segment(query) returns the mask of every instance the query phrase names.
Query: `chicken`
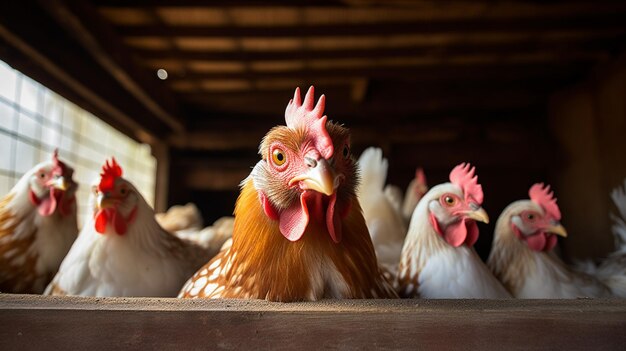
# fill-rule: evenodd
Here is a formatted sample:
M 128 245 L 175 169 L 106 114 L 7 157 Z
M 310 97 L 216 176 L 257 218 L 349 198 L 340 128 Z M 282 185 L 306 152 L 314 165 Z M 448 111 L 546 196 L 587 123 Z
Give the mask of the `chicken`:
M 200 212 L 196 205 L 192 203 L 188 203 L 184 206 L 178 205 L 173 206 L 165 213 L 159 213 L 155 215 L 156 220 L 165 230 L 174 234 L 181 239 L 192 242 L 205 248 L 211 253 L 211 257 L 216 255 L 220 250 L 223 244 L 232 237 L 232 233 L 234 217 L 224 217 L 220 218 L 211 226 L 203 228 L 203 220 Z
M 45 294 L 60 295 L 106 296 L 151 296 L 174 297 L 182 285 L 198 268 L 210 258 L 206 250 L 198 246 L 182 240 L 162 229 L 156 220 L 152 209 L 134 186 L 122 176 L 122 170 L 114 158 L 103 166 L 100 179 L 93 185 L 89 205 L 93 212 L 88 216 L 80 234 L 63 261 L 57 274 L 46 290 Z
M 404 198 L 404 194 L 403 196 L 402 191 L 398 186 L 391 184 L 387 184 L 384 189 L 384 193 L 390 203 L 397 212 L 402 215 L 402 209 Z
M 358 188 L 357 195 L 362 208 L 364 217 L 375 249 L 379 264 L 393 276 L 400 260 L 400 256 L 407 230 L 403 219 L 385 194 L 383 190 L 387 175 L 388 161 L 383 156 L 381 149 L 370 147 L 363 152 L 358 161 L 359 172 L 361 176 L 361 182 Z
M 406 297 L 443 298 L 507 298 L 511 296 L 491 273 L 472 247 L 478 238 L 479 232 L 476 221 L 488 222 L 488 215 L 481 206 L 483 199 L 483 192 L 474 175 L 475 169 L 468 164 L 460 164 L 454 168 L 450 174 L 450 182 L 438 185 L 429 190 L 420 201 L 414 211 L 403 249 L 397 284 L 399 295 Z
M 407 188 L 402 207 L 402 213 L 404 218 L 407 223 L 409 222 L 417 205 L 420 200 L 428 190 L 427 180 L 423 168 L 417 168 L 416 170 L 415 177 L 409 184 Z
M 78 233 L 76 200 L 75 195 L 78 186 L 72 179 L 73 169 L 58 159 L 58 152 L 55 150 L 51 161 L 42 162 L 27 172 L 0 202 L 0 291 L 11 293 L 32 293 L 41 294 L 56 272 Z
M 197 231 L 189 230 L 176 232 L 175 235 L 179 238 L 193 242 L 207 249 L 211 254 L 211 256 L 215 256 L 220 251 L 223 246 L 232 236 L 234 225 L 234 217 L 224 216 L 215 221 L 213 225 Z
M 611 217 L 614 223 L 612 227 L 612 231 L 615 238 L 615 242 L 617 249 L 615 254 L 626 254 L 626 178 L 622 187 L 615 188 L 611 193 L 611 197 L 618 211 L 619 215 L 611 214 Z
M 261 143 L 259 152 L 262 158 L 254 167 L 250 175 L 243 180 L 241 192 L 235 206 L 235 219 L 232 243 L 194 275 L 181 290 L 179 297 L 232 298 L 249 298 L 288 302 L 326 298 L 379 298 L 396 297 L 391 285 L 385 280 L 378 267 L 374 250 L 355 192 L 358 180 L 355 161 L 350 152 L 349 130 L 328 120 L 323 114 L 325 102 L 323 94 L 314 107 L 314 88 L 310 87 L 302 103 L 298 88 L 285 111 L 286 126 L 277 126 L 270 130 Z
M 195 204 L 191 203 L 187 203 L 185 206 L 177 205 L 170 207 L 166 213 L 157 213 L 155 216 L 157 221 L 162 228 L 171 233 L 181 233 L 185 234 L 189 232 L 197 232 L 201 230 L 203 226 L 203 219 L 199 210 Z
M 561 215 L 560 210 L 549 187 L 542 184 L 533 184 L 529 191 L 530 200 L 519 200 L 506 207 L 496 223 L 493 246 L 488 262 L 488 266 L 512 294 L 518 298 L 557 298 L 602 297 L 611 296 L 611 291 L 602 281 L 591 275 L 571 269 L 560 260 L 552 251 L 558 240 L 558 236 L 567 237 L 567 232 L 560 223 Z
M 610 214 L 613 221 L 612 231 L 615 238 L 616 250 L 603 260 L 598 266 L 592 262 L 588 263 L 585 271 L 602 281 L 611 291 L 612 295 L 626 299 L 626 178 L 622 187 L 615 188 L 611 193 L 611 197 L 618 211 L 618 215 Z

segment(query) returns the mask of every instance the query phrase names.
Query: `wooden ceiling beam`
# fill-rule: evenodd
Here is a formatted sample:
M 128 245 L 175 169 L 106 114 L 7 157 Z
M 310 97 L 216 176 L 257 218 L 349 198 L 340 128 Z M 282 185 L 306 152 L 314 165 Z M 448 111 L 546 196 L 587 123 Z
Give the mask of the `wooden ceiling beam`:
M 537 18 L 523 18 L 471 19 L 377 23 L 321 25 L 273 26 L 200 26 L 196 25 L 176 26 L 169 27 L 152 25 L 142 26 L 116 26 L 117 30 L 123 37 L 156 37 L 160 36 L 191 37 L 249 38 L 308 37 L 372 36 L 406 34 L 435 34 L 481 32 L 520 33 L 539 34 L 551 31 L 573 30 L 623 29 L 623 24 L 626 14 L 621 12 L 600 15 L 594 14 L 582 16 Z
M 172 81 L 183 80 L 229 80 L 274 79 L 286 78 L 295 79 L 307 79 L 312 80 L 331 77 L 337 79 L 342 78 L 346 79 L 366 77 L 380 79 L 396 79 L 420 82 L 424 81 L 494 79 L 498 81 L 515 80 L 522 78 L 541 78 L 562 75 L 566 76 L 575 72 L 581 72 L 592 65 L 593 59 L 576 62 L 567 61 L 553 62 L 525 63 L 495 63 L 491 64 L 479 63 L 453 64 L 444 62 L 430 65 L 426 64 L 422 65 L 405 66 L 391 65 L 367 67 L 355 67 L 320 69 L 305 69 L 278 71 L 219 72 L 190 72 L 184 77 L 171 76 Z
M 412 120 L 390 120 L 383 129 L 378 125 L 357 120 L 345 123 L 351 132 L 353 144 L 366 145 L 400 144 L 405 145 L 420 144 L 438 144 L 453 143 L 471 136 L 476 132 L 484 134 L 486 138 L 493 138 L 495 142 L 518 142 L 531 139 L 537 131 L 505 119 L 486 123 L 485 119 L 440 118 L 436 119 L 413 118 Z M 283 121 L 277 120 L 265 126 L 260 121 L 253 124 L 233 122 L 230 127 L 224 126 L 209 128 L 189 132 L 185 138 L 178 139 L 170 138 L 170 144 L 176 149 L 181 150 L 220 153 L 228 152 L 229 158 L 234 157 L 232 151 L 239 150 L 242 158 L 250 159 L 250 152 L 240 152 L 244 150 L 256 150 L 265 134 L 275 125 L 283 123 Z M 526 114 L 525 119 L 531 125 L 536 121 L 541 121 L 536 114 Z M 240 164 L 233 160 L 226 165 L 233 166 Z M 224 162 L 218 162 L 215 166 L 225 166 Z M 469 111 L 463 117 L 473 113 Z M 506 131 L 514 129 L 514 133 Z M 342 124 L 347 121 L 339 120 Z
M 612 46 L 618 41 L 615 37 L 599 37 L 591 36 L 587 38 L 564 39 L 557 41 L 539 41 L 535 38 L 521 41 L 513 41 L 497 43 L 466 43 L 434 44 L 419 46 L 389 47 L 343 49 L 327 50 L 314 50 L 303 48 L 295 50 L 257 51 L 212 51 L 190 50 L 160 50 L 135 48 L 131 52 L 145 60 L 163 59 L 168 60 L 203 61 L 243 61 L 247 62 L 268 61 L 285 61 L 318 59 L 377 58 L 412 57 L 420 56 L 449 58 L 461 55 L 476 55 L 480 54 L 497 55 L 503 55 L 507 57 L 514 57 L 520 54 L 539 53 L 559 53 L 566 57 L 568 52 L 574 52 L 603 51 Z
M 390 8 L 409 8 L 412 6 L 423 6 L 427 5 L 436 6 L 440 6 L 445 5 L 439 0 L 398 0 L 394 1 L 342 0 L 243 0 L 218 1 L 196 0 L 96 0 L 92 1 L 99 7 L 128 8 L 176 7 L 198 7 L 221 8 L 244 7 L 257 7 L 261 6 L 280 7 L 308 6 L 317 7 L 359 7 L 376 8 L 381 7 Z M 543 0 L 526 0 L 504 1 L 482 0 L 454 0 L 445 2 L 446 5 L 450 5 L 467 3 L 487 5 L 493 5 L 499 2 L 521 5 L 534 5 L 538 6 L 547 4 L 551 5 L 558 4 L 575 5 L 579 4 L 588 5 L 589 1 L 573 0 L 551 0 L 547 1 Z M 614 0 L 597 0 L 592 3 L 595 5 L 609 5 L 619 2 Z
M 157 86 L 158 80 L 154 76 L 151 80 L 144 71 L 136 66 L 126 48 L 114 31 L 99 15 L 96 9 L 86 2 L 70 0 L 40 0 L 40 5 L 47 10 L 50 15 L 93 56 L 95 60 L 113 76 L 121 85 L 156 117 L 166 124 L 176 133 L 181 133 L 185 131 L 176 102 L 172 99 L 171 95 Z
M 244 6 L 248 7 L 265 6 L 314 6 L 318 7 L 320 6 L 345 7 L 350 5 L 350 1 L 340 0 L 273 0 L 269 1 L 257 0 L 237 0 L 215 1 L 208 2 L 205 0 L 186 0 L 182 1 L 176 0 L 98 0 L 94 1 L 97 6 L 106 7 L 139 8 L 170 7 L 235 7 Z
M 150 112 L 139 105 L 130 95 L 123 93 L 123 87 L 98 65 L 90 55 L 72 42 L 67 40 L 64 31 L 41 9 L 30 3 L 19 3 L 7 2 L 0 12 L 0 58 L 25 74 L 47 86 L 56 92 L 97 116 L 134 139 L 144 142 L 148 142 L 164 135 L 167 127 L 159 121 L 150 121 Z M 24 21 L 26 17 L 33 22 Z

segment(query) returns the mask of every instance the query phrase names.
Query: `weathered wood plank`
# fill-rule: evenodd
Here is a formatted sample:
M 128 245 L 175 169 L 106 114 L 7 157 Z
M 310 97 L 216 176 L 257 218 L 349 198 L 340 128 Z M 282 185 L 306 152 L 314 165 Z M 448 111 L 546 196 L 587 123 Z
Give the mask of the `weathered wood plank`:
M 626 300 L 447 300 L 331 300 L 312 303 L 287 304 L 245 300 L 201 300 L 106 298 L 49 298 L 37 296 L 0 295 L 0 348 L 5 349 L 42 349 L 73 348 L 97 350 L 123 347 L 147 349 L 257 349 L 338 348 L 347 349 L 380 348 L 384 349 L 455 348 L 498 349 L 584 349 L 605 350 L 620 349 L 626 342 Z

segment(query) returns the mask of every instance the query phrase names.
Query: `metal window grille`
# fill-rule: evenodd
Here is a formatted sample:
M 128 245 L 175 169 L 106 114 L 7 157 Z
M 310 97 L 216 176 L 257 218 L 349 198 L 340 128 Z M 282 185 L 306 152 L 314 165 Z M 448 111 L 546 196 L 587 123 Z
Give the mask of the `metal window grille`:
M 124 176 L 134 184 L 150 204 L 154 203 L 156 168 L 156 159 L 152 156 L 149 145 L 139 143 L 124 135 L 96 117 L 0 61 L 0 198 L 8 193 L 21 176 L 39 162 L 50 158 L 54 149 L 59 148 L 59 157 L 75 169 L 74 179 L 80 184 L 77 196 L 79 208 L 79 223 L 87 212 L 87 203 L 91 185 L 98 177 L 102 165 L 107 158 L 114 156 L 124 169 Z

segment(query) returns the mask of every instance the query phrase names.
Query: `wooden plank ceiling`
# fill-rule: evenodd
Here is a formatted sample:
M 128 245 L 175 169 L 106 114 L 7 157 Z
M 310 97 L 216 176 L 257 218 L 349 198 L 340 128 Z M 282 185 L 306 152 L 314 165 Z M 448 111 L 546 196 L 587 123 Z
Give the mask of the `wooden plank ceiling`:
M 242 165 L 249 166 L 260 139 L 269 128 L 283 121 L 283 111 L 296 86 L 315 85 L 318 93 L 326 93 L 328 115 L 352 128 L 357 145 L 378 144 L 388 151 L 407 145 L 445 145 L 453 155 L 465 140 L 475 140 L 476 150 L 486 151 L 484 163 L 498 157 L 493 141 L 545 140 L 545 135 L 529 121 L 546 121 L 546 104 L 552 92 L 584 78 L 593 67 L 616 56 L 623 48 L 626 31 L 626 1 L 604 1 L 370 0 L 321 1 L 171 0 L 43 0 L 30 2 L 4 2 L 0 17 L 1 57 L 87 108 L 134 137 L 150 142 L 166 141 L 178 163 L 197 164 L 199 159 L 225 160 L 239 171 Z M 425 160 L 421 153 L 404 154 L 407 169 Z M 209 188 L 233 188 L 240 179 L 205 186 Z M 156 78 L 159 68 L 168 72 L 166 81 Z M 454 156 L 437 161 L 447 168 Z M 210 172 L 191 179 L 202 179 Z

